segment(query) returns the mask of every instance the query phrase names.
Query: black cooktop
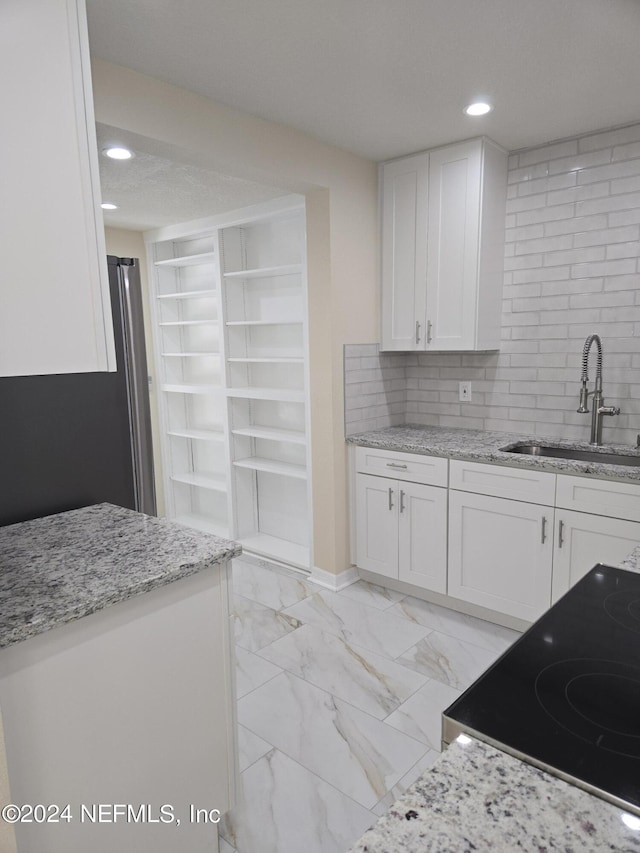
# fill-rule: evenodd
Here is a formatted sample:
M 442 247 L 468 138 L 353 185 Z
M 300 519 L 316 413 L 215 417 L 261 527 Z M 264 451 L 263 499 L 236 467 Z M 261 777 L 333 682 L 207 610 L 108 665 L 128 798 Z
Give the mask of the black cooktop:
M 444 718 L 455 721 L 454 731 L 467 731 L 491 742 L 521 758 L 540 765 L 640 815 L 640 574 L 598 564 L 543 616 L 456 701 L 444 713 Z

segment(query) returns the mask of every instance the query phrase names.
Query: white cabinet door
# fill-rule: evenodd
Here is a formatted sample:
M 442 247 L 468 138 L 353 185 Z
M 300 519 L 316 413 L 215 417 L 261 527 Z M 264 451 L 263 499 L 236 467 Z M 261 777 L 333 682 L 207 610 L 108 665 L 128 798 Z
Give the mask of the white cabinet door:
M 0 79 L 0 98 L 5 119 L 0 137 L 1 186 L 4 201 L 0 206 L 3 284 L 0 290 L 0 376 L 7 376 L 115 370 L 115 359 L 99 183 L 84 0 L 4 0 L 0 5 L 0 51 L 5 72 Z
M 359 567 L 393 578 L 398 578 L 398 493 L 397 484 L 394 480 L 357 473 L 356 480 L 356 560 Z
M 429 155 L 425 153 L 383 165 L 380 171 L 382 235 L 382 350 L 423 350 L 425 346 L 425 311 L 427 264 L 427 218 Z
M 427 349 L 444 350 L 473 349 L 475 341 L 480 215 L 480 196 L 482 157 L 482 141 L 476 140 L 431 152 L 429 170 L 429 207 L 428 226 L 429 244 L 427 278 Z
M 565 510 L 556 510 L 555 546 L 553 564 L 553 582 L 552 593 L 554 602 L 579 580 L 598 562 L 617 566 L 640 542 L 640 523 Z
M 404 482 L 398 484 L 399 522 L 398 532 L 399 538 L 399 579 L 439 593 L 447 593 L 447 489 Z
M 548 507 L 481 495 L 449 490 L 449 558 L 448 595 L 529 621 L 537 619 L 551 605 L 551 595 L 554 509 Z

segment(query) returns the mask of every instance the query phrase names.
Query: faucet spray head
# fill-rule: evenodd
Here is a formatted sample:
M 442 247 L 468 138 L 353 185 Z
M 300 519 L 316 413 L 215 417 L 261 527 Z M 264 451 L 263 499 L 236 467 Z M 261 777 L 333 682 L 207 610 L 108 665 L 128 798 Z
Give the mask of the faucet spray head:
M 589 413 L 588 402 L 588 395 L 587 384 L 584 380 L 581 385 L 580 394 L 579 407 L 577 410 L 578 413 Z

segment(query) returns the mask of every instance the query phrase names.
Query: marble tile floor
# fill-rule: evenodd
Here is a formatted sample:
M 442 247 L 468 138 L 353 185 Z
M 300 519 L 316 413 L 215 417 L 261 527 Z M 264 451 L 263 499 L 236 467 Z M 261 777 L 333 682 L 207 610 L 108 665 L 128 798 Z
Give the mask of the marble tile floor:
M 344 853 L 437 758 L 440 747 L 440 713 L 518 636 L 517 632 L 361 581 L 336 594 L 308 582 L 302 574 L 245 557 L 233 564 L 236 621 L 236 661 L 241 782 L 238 804 L 220 825 L 220 853 Z

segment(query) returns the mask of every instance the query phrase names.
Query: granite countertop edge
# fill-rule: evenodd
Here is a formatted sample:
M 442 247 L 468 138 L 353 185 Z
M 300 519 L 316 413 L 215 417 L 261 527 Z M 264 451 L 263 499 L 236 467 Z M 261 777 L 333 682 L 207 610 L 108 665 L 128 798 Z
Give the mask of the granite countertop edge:
M 99 504 L 0 528 L 0 649 L 5 648 L 199 572 L 240 554 L 242 549 L 238 543 L 179 525 L 173 522 L 107 504 Z
M 408 424 L 401 426 L 384 428 L 353 434 L 346 437 L 347 443 L 359 446 L 504 465 L 514 467 L 627 482 L 640 482 L 640 449 L 631 446 L 608 444 L 604 446 L 603 456 L 607 452 L 638 456 L 638 466 L 624 466 L 549 457 L 535 457 L 504 452 L 501 448 L 520 443 L 544 444 L 548 446 L 586 450 L 593 450 L 592 446 L 585 442 L 514 433 L 507 433 L 461 428 L 449 428 Z
M 351 849 L 349 853 L 445 853 L 484 850 L 580 850 L 586 853 L 608 850 L 629 853 L 640 851 L 640 834 L 627 827 L 622 820 L 622 809 L 485 743 L 468 737 L 464 743 L 454 741 L 427 772 L 417 780 Z

